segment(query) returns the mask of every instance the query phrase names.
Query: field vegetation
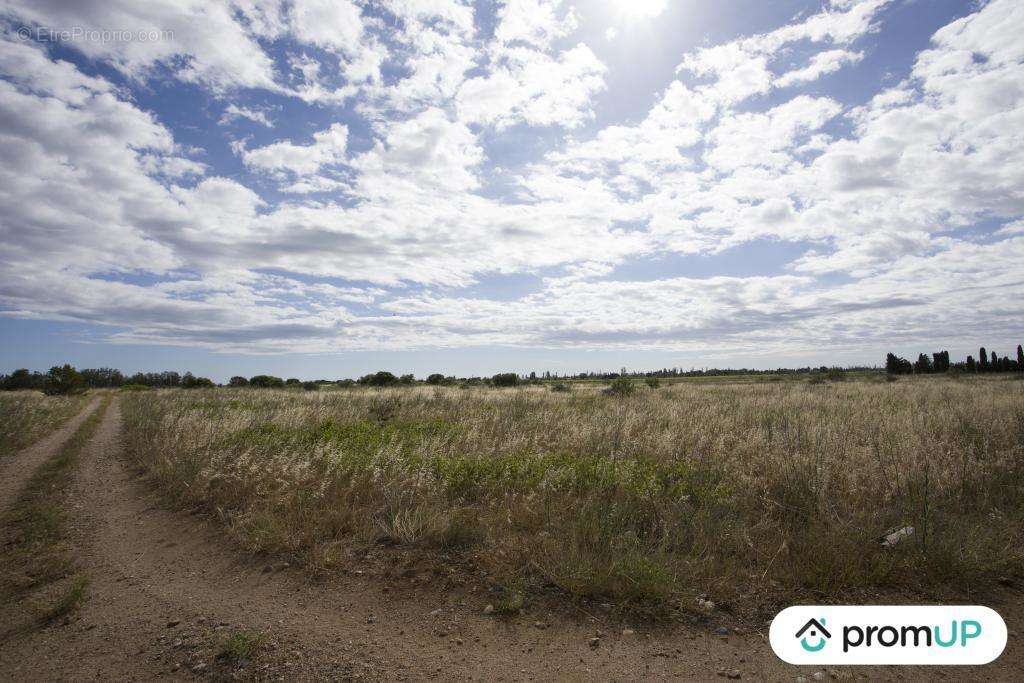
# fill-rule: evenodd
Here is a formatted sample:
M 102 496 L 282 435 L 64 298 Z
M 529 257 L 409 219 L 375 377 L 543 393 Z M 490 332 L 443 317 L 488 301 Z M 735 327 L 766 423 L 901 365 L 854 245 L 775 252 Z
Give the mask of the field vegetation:
M 5 564 L 0 576 L 0 597 L 6 605 L 27 598 L 30 604 L 29 616 L 35 621 L 47 622 L 65 616 L 79 607 L 86 598 L 89 577 L 77 571 L 68 538 L 70 517 L 65 505 L 66 491 L 72 479 L 79 455 L 96 430 L 111 399 L 109 395 L 104 397 L 101 406 L 88 417 L 65 444 L 33 474 L 11 507 L 0 516 Z M 4 630 L 25 628 L 31 624 L 5 624 Z
M 312 392 L 242 388 L 187 392 L 167 389 L 122 395 L 129 455 L 179 504 L 214 510 L 237 539 L 253 552 L 287 554 L 320 571 L 343 563 L 356 547 L 397 546 L 446 560 L 455 568 L 504 587 L 510 605 L 544 591 L 605 600 L 644 609 L 694 609 L 703 594 L 739 613 L 759 614 L 801 597 L 820 601 L 896 591 L 931 596 L 959 592 L 1022 573 L 1024 555 L 1024 383 L 1004 377 L 914 377 L 888 382 L 827 380 L 742 383 L 585 384 L 499 388 L 436 386 L 361 388 Z M 895 544 L 880 542 L 889 531 L 909 528 Z
M 54 430 L 82 409 L 89 399 L 82 395 L 48 396 L 37 391 L 26 390 L 0 393 L 0 458 L 9 455 L 30 445 Z

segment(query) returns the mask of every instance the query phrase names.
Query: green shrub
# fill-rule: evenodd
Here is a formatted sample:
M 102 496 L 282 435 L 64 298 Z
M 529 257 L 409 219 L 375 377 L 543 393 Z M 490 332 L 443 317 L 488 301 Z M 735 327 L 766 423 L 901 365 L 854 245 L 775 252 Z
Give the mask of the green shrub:
M 66 364 L 62 367 L 54 366 L 47 374 L 43 390 L 46 395 L 67 395 L 85 392 L 86 387 L 83 376 L 70 364 Z
M 631 380 L 625 377 L 620 377 L 613 380 L 610 385 L 601 392 L 605 395 L 623 397 L 633 394 L 635 387 L 635 383 Z
M 519 376 L 515 373 L 497 373 L 492 378 L 492 384 L 496 387 L 511 387 L 519 384 Z

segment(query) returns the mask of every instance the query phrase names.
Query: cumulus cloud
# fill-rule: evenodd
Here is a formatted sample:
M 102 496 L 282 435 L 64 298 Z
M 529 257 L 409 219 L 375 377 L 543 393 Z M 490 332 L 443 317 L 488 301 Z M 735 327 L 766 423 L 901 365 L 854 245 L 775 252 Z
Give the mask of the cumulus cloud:
M 246 166 L 256 170 L 270 172 L 288 172 L 301 176 L 313 174 L 325 166 L 337 164 L 344 161 L 347 146 L 348 130 L 344 124 L 335 123 L 325 130 L 314 133 L 312 143 L 305 145 L 284 141 L 252 149 L 243 150 L 241 155 Z
M 212 5 L 180 1 L 157 4 L 12 2 L 9 16 L 35 24 L 172 28 L 175 41 L 154 45 L 74 44 L 71 57 L 34 42 L 0 41 L 0 199 L 7 208 L 0 229 L 0 303 L 6 315 L 79 321 L 114 327 L 114 342 L 175 344 L 251 352 L 508 344 L 556 347 L 756 350 L 765 353 L 832 347 L 866 348 L 903 334 L 955 343 L 977 333 L 1019 329 L 1023 314 L 986 307 L 993 297 L 1019 298 L 1024 244 L 1024 151 L 1017 132 L 1024 126 L 1024 10 L 1012 0 L 991 0 L 936 32 L 926 50 L 863 96 L 820 88 L 822 77 L 861 61 L 884 22 L 885 0 L 838 0 L 768 32 L 681 50 L 675 77 L 659 84 L 630 115 L 609 116 L 599 106 L 609 70 L 579 33 L 580 20 L 568 3 L 546 0 L 502 3 L 492 10 L 458 1 L 354 3 L 243 1 Z M 767 244 L 793 248 L 785 260 L 722 276 L 691 273 L 694 263 L 726 264 L 735 250 Z M 188 120 L 144 89 L 178 85 L 209 94 Z M 510 301 L 487 295 L 486 282 L 497 275 L 525 278 L 537 286 Z M 231 133 L 244 127 L 249 137 L 226 152 Z M 205 136 L 191 127 L 206 120 Z

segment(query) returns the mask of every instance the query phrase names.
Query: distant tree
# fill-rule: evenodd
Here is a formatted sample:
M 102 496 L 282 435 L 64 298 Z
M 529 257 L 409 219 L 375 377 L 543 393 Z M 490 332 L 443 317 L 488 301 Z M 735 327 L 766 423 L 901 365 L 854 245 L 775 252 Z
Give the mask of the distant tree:
M 302 388 L 306 391 L 315 391 L 319 390 L 319 384 L 314 381 L 306 381 L 302 383 Z
M 930 373 L 932 370 L 932 364 L 930 358 L 925 353 L 920 353 L 918 359 L 914 365 L 914 371 L 917 373 Z
M 240 376 L 232 376 L 229 381 L 229 387 L 244 387 L 249 385 L 249 381 L 247 378 Z
M 988 372 L 990 368 L 989 363 L 988 355 L 986 351 L 985 347 L 981 347 L 979 351 L 979 359 L 978 372 Z
M 377 373 L 369 374 L 362 377 L 358 380 L 359 384 L 378 387 L 391 386 L 398 384 L 399 380 L 394 374 L 386 371 L 378 371 Z
M 492 384 L 497 387 L 509 387 L 518 385 L 519 381 L 518 375 L 515 373 L 497 373 L 492 378 Z
M 337 380 L 336 385 L 339 387 L 344 388 L 348 388 L 352 387 L 356 385 L 356 381 L 351 379 L 346 378 L 346 379 Z
M 969 372 L 976 372 L 977 370 L 976 364 L 972 355 L 968 355 L 966 359 L 966 370 Z
M 950 366 L 949 359 L 949 355 L 948 351 L 942 351 L 933 353 L 933 370 L 937 373 L 944 373 L 948 371 Z
M 1017 349 L 1017 371 L 1024 372 L 1024 350 L 1020 344 L 1018 344 Z
M 994 350 L 991 353 L 991 371 L 995 372 L 999 370 L 999 362 L 997 354 Z
M 43 389 L 44 393 L 51 395 L 63 395 L 80 393 L 86 390 L 86 386 L 83 377 L 75 368 L 66 363 L 63 367 L 55 366 L 48 372 Z
M 22 368 L 14 371 L 8 376 L 4 378 L 2 389 L 7 390 L 42 389 L 46 380 L 45 376 L 37 372 L 31 372 L 27 369 Z
M 84 369 L 80 371 L 86 385 L 93 388 L 101 388 L 120 387 L 124 382 L 124 376 L 119 370 L 111 368 L 99 368 L 97 369 Z
M 249 382 L 251 386 L 262 388 L 280 388 L 284 387 L 284 380 L 278 377 L 267 375 L 258 375 L 250 378 Z
M 430 385 L 440 385 L 445 383 L 445 375 L 438 373 L 434 373 L 429 375 L 426 379 L 426 383 Z
M 301 384 L 301 381 L 297 378 L 289 378 L 285 380 L 285 386 L 297 386 Z
M 190 372 L 186 372 L 181 381 L 181 387 L 189 389 L 194 388 L 209 388 L 215 386 L 214 382 L 208 378 L 195 376 Z
M 886 372 L 891 375 L 910 374 L 913 370 L 912 364 L 907 360 L 892 353 L 888 353 L 886 359 Z
M 408 386 L 415 384 L 415 378 L 414 374 L 405 374 L 399 377 L 399 384 L 403 385 Z

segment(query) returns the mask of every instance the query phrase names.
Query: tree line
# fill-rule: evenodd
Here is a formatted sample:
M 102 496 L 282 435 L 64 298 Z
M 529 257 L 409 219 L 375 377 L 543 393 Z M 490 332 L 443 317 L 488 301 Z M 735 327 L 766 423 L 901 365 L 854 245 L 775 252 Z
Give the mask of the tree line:
M 995 350 L 988 352 L 985 347 L 980 347 L 977 361 L 971 354 L 963 361 L 951 365 L 948 350 L 930 354 L 920 353 L 914 363 L 891 352 L 886 355 L 885 370 L 890 375 L 946 373 L 951 371 L 977 373 L 1010 372 L 1024 372 L 1024 348 L 1019 344 L 1016 349 L 1016 359 L 1005 356 L 1000 357 Z
M 41 390 L 49 394 L 70 394 L 93 388 L 201 388 L 219 386 L 209 378 L 175 371 L 143 372 L 127 375 L 114 368 L 91 368 L 79 370 L 68 364 L 53 367 L 46 373 L 21 368 L 6 375 L 0 373 L 0 390 Z M 548 372 L 523 374 L 508 372 L 486 377 L 458 377 L 435 373 L 429 374 L 422 383 L 435 386 L 455 385 L 504 387 L 566 379 L 613 381 L 620 378 L 641 378 L 653 381 L 663 378 L 743 375 L 778 375 L 832 373 L 842 373 L 844 369 L 808 366 L 800 368 L 756 369 L 699 369 L 683 370 L 676 368 L 647 371 L 593 372 L 562 374 Z M 1018 344 L 1015 359 L 980 348 L 977 361 L 971 354 L 962 362 L 951 363 L 948 350 L 930 354 L 920 353 L 916 361 L 912 362 L 891 352 L 886 355 L 885 371 L 891 375 L 944 373 L 952 371 L 978 373 L 1001 372 L 1024 372 L 1024 349 Z M 305 381 L 262 374 L 250 377 L 232 376 L 226 385 L 231 387 L 278 388 L 301 388 L 312 392 L 327 383 L 342 387 L 361 386 L 379 387 L 408 386 L 420 383 L 413 374 L 396 375 L 383 370 L 353 379 Z M 873 371 L 871 367 L 849 367 L 847 371 Z

